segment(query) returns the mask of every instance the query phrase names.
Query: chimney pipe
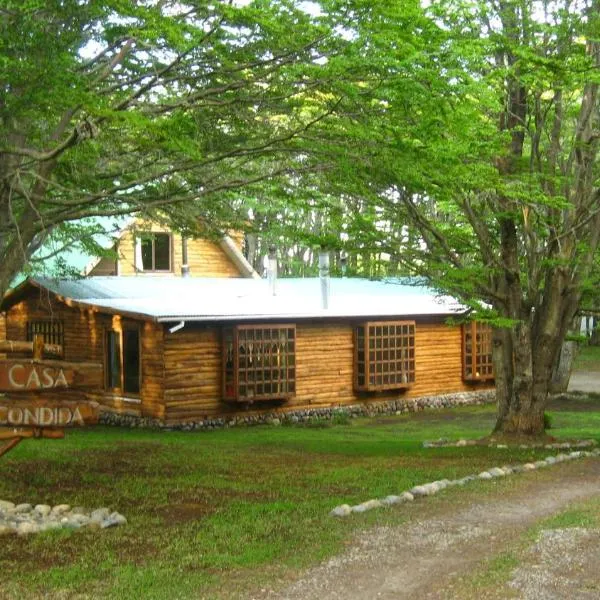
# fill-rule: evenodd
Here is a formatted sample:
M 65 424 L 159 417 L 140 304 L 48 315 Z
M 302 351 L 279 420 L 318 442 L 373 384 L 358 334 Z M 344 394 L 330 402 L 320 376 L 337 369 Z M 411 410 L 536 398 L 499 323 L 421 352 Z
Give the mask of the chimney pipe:
M 181 273 L 182 277 L 190 277 L 190 269 L 188 264 L 187 239 L 185 236 L 182 236 L 182 260 Z
M 324 309 L 328 309 L 329 303 L 330 279 L 330 256 L 328 251 L 322 249 L 319 253 L 319 272 L 321 292 L 322 308 Z
M 272 245 L 268 247 L 268 256 L 267 277 L 269 284 L 269 288 L 272 295 L 275 296 L 277 292 L 277 278 L 278 272 L 277 261 L 276 246 Z

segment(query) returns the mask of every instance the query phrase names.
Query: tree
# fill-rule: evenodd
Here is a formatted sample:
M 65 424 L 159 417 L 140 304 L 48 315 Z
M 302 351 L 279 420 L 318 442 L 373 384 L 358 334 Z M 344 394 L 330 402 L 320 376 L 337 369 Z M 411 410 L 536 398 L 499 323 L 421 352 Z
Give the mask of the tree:
M 600 194 L 597 177 L 597 152 L 599 140 L 600 21 L 598 0 L 577 1 L 511 0 L 480 1 L 442 0 L 424 8 L 413 5 L 412 12 L 385 4 L 361 5 L 352 33 L 364 50 L 363 68 L 355 78 L 356 94 L 346 93 L 348 100 L 362 98 L 353 111 L 348 106 L 337 126 L 307 134 L 330 148 L 343 144 L 343 152 L 337 155 L 337 172 L 328 171 L 324 190 L 368 202 L 375 210 L 378 232 L 391 223 L 396 237 L 382 241 L 407 268 L 470 305 L 475 315 L 495 323 L 494 354 L 498 408 L 496 431 L 506 434 L 541 434 L 552 371 L 597 256 L 600 239 Z M 419 243 L 409 240 L 412 230 Z
M 139 212 L 153 217 L 158 209 L 183 227 L 193 227 L 200 217 L 206 228 L 222 227 L 237 219 L 226 192 L 289 171 L 297 158 L 288 142 L 331 109 L 323 102 L 321 115 L 302 109 L 302 97 L 326 82 L 318 62 L 331 50 L 331 35 L 291 1 L 257 2 L 242 6 L 219 0 L 212 3 L 171 0 L 5 0 L 0 9 L 1 52 L 0 124 L 0 296 L 50 237 L 58 238 L 60 246 L 89 235 L 95 226 L 85 218 Z

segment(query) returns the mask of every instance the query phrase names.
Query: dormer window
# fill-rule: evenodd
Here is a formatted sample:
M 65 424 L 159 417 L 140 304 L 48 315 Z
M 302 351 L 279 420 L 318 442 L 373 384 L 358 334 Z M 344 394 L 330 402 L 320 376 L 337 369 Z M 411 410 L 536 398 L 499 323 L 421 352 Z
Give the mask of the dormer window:
M 172 246 L 171 234 L 167 233 L 148 232 L 138 234 L 136 242 L 136 266 L 138 270 L 145 272 L 168 272 L 172 270 L 171 250 Z

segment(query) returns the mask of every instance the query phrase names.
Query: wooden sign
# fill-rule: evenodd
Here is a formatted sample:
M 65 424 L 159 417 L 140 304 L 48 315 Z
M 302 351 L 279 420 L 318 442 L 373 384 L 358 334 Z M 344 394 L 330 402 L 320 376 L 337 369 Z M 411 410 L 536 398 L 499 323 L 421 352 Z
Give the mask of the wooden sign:
M 62 346 L 52 344 L 45 344 L 41 335 L 35 335 L 33 342 L 11 341 L 0 341 L 0 352 L 31 352 L 34 359 L 13 359 L 0 361 L 0 392 L 26 393 L 27 399 L 0 398 L 0 441 L 5 441 L 0 446 L 0 457 L 14 448 L 25 438 L 51 438 L 56 439 L 64 437 L 64 428 L 98 423 L 99 415 L 99 405 L 95 402 L 86 401 L 78 402 L 71 400 L 54 400 L 42 397 L 59 392 L 88 387 L 101 387 L 103 370 L 101 363 L 71 363 L 59 360 L 43 360 L 43 354 L 62 355 Z
M 60 428 L 89 425 L 97 423 L 99 416 L 99 405 L 95 402 L 80 402 L 64 400 L 45 400 L 41 399 L 27 400 L 0 400 L 0 427 L 51 428 Z
M 102 365 L 98 363 L 71 363 L 55 360 L 17 359 L 0 361 L 0 392 L 31 392 L 48 391 L 73 388 L 101 387 L 102 379 Z

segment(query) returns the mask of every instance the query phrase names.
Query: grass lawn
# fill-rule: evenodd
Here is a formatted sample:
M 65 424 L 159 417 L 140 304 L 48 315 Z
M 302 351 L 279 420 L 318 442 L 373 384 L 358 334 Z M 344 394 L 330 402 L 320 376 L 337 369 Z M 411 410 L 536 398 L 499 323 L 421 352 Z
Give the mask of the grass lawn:
M 252 590 L 287 576 L 340 550 L 357 530 L 377 524 L 401 522 L 410 511 L 431 502 L 447 502 L 464 491 L 453 489 L 422 502 L 335 520 L 327 514 L 337 503 L 355 503 L 405 490 L 416 484 L 443 478 L 455 478 L 493 466 L 545 457 L 548 451 L 470 447 L 423 449 L 422 440 L 476 438 L 489 433 L 494 423 L 494 406 L 424 412 L 384 418 L 351 420 L 346 424 L 312 427 L 264 427 L 227 429 L 200 434 L 100 428 L 68 433 L 64 440 L 27 440 L 1 460 L 0 498 L 17 502 L 79 505 L 93 508 L 105 506 L 123 513 L 130 522 L 124 527 L 104 531 L 50 532 L 28 538 L 4 537 L 0 545 L 1 598 L 181 598 L 250 597 Z M 552 405 L 554 436 L 566 438 L 600 437 L 600 397 L 582 397 L 578 401 Z M 496 483 L 509 487 L 519 476 Z M 487 483 L 474 483 L 484 494 Z
M 583 346 L 576 359 L 575 366 L 575 370 L 600 371 L 600 346 Z

